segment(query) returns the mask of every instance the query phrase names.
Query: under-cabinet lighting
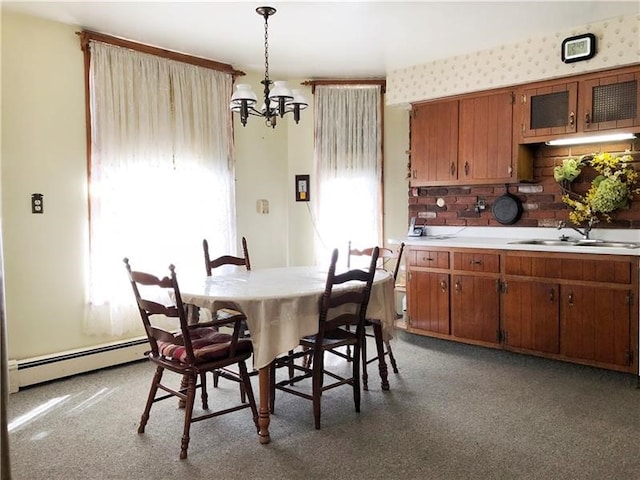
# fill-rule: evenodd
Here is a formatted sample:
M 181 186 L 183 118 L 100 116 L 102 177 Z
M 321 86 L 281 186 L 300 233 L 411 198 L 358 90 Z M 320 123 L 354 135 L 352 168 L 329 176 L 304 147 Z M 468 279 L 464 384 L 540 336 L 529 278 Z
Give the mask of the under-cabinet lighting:
M 601 143 L 634 139 L 636 138 L 635 134 L 629 133 L 620 133 L 616 134 L 611 134 L 571 138 L 567 138 L 547 141 L 545 144 L 551 146 L 558 146 L 582 144 Z

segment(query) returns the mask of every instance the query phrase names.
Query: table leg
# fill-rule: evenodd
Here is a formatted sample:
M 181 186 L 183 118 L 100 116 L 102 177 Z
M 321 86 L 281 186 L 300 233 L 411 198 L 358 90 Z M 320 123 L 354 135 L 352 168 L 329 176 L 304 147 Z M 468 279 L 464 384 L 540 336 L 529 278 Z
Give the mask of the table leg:
M 378 358 L 378 362 L 379 370 L 381 381 L 381 386 L 382 390 L 389 390 L 388 375 L 388 368 L 385 360 L 384 349 L 384 345 L 382 333 L 382 327 L 380 322 L 372 322 L 373 326 L 374 333 L 377 352 Z
M 270 365 L 259 369 L 259 415 L 258 419 L 259 431 L 259 440 L 261 444 L 266 444 L 270 442 L 269 426 L 270 420 L 269 402 L 270 392 L 269 384 L 270 378 Z

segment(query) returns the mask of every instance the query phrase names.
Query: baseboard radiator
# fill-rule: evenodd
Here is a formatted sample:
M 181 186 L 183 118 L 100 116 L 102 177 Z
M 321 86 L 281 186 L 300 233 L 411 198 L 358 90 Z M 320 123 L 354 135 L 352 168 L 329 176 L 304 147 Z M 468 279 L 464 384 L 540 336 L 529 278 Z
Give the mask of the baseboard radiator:
M 143 338 L 101 345 L 91 348 L 79 349 L 43 356 L 20 360 L 9 360 L 8 364 L 9 384 L 10 393 L 16 393 L 20 388 L 95 370 L 146 359 L 143 353 L 149 349 L 148 339 Z

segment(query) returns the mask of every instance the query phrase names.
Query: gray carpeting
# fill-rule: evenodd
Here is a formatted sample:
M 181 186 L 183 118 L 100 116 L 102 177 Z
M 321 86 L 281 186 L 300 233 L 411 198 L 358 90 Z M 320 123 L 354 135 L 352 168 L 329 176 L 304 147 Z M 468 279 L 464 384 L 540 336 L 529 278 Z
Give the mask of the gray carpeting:
M 323 396 L 323 429 L 315 431 L 310 402 L 278 391 L 275 414 L 271 422 L 272 443 L 260 445 L 247 409 L 192 425 L 188 460 L 178 460 L 183 416 L 172 399 L 155 405 L 144 435 L 135 433 L 152 375 L 152 366 L 144 361 L 25 389 L 9 397 L 9 422 L 48 404 L 53 406 L 10 430 L 11 459 L 14 480 L 62 479 L 409 479 L 597 479 L 640 479 L 640 393 L 634 376 L 401 333 L 392 343 L 401 373 L 390 373 L 391 392 L 381 392 L 376 369 L 370 367 L 370 391 L 363 393 L 361 413 L 354 412 L 350 388 L 334 389 Z M 218 391 L 209 386 L 210 401 L 235 402 L 239 396 L 236 384 L 222 380 Z

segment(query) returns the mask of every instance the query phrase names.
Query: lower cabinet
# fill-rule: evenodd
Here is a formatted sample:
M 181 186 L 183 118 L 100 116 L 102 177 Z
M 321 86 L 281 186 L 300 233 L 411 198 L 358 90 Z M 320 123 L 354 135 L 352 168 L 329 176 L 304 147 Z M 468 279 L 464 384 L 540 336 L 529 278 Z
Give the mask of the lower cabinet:
M 557 253 L 454 248 L 425 250 L 410 246 L 407 258 L 408 280 L 408 332 L 432 336 L 616 370 L 636 373 L 638 368 L 638 257 L 630 256 Z
M 498 343 L 500 339 L 499 332 L 499 282 L 497 278 L 463 275 L 454 275 L 451 308 L 452 332 L 455 337 L 490 343 Z
M 556 354 L 560 352 L 560 320 L 559 315 L 560 307 L 559 284 L 534 281 L 514 281 L 505 282 L 503 289 L 503 317 L 501 334 L 504 345 L 510 347 L 549 353 Z
M 562 334 L 561 345 L 561 353 L 565 356 L 610 365 L 625 367 L 630 365 L 632 352 L 630 341 L 631 304 L 633 296 L 630 290 L 576 285 L 562 285 L 561 290 L 562 299 L 560 313 Z

